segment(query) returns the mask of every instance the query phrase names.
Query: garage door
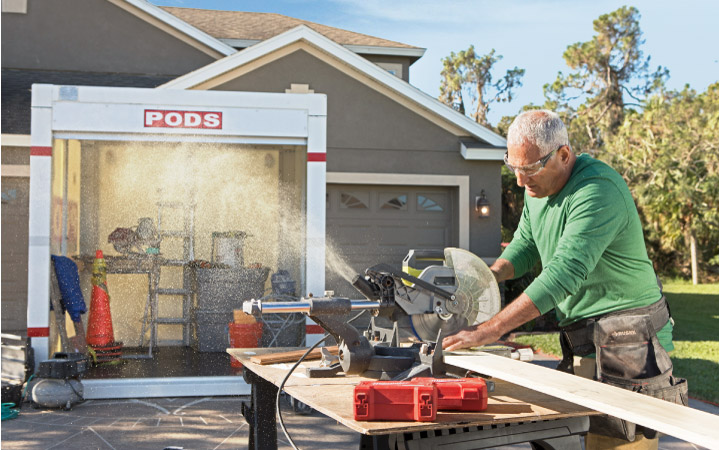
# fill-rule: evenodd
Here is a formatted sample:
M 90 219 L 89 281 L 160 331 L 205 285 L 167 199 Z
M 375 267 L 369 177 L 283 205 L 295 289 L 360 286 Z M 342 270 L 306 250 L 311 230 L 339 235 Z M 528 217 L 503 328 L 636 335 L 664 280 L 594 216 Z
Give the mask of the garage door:
M 335 291 L 336 295 L 342 295 L 358 299 L 360 295 L 348 282 L 356 273 L 363 273 L 366 268 L 381 263 L 388 263 L 400 270 L 402 260 L 410 249 L 427 249 L 457 246 L 456 188 L 411 186 L 378 186 L 327 184 L 327 257 L 326 288 Z

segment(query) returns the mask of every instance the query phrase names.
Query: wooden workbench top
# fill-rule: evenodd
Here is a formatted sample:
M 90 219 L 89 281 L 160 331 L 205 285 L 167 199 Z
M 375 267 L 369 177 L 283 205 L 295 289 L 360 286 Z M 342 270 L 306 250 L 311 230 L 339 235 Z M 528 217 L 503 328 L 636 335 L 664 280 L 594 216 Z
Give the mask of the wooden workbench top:
M 284 391 L 298 400 L 354 430 L 369 435 L 419 431 L 442 428 L 454 428 L 466 426 L 482 426 L 557 419 L 598 414 L 591 410 L 557 398 L 494 378 L 495 391 L 489 394 L 488 408 L 481 412 L 438 412 L 436 422 L 355 421 L 353 417 L 353 388 L 357 383 L 369 379 L 357 376 L 326 378 L 307 378 L 304 368 L 318 366 L 317 360 L 300 364 L 285 385 Z M 287 363 L 261 366 L 250 361 L 251 356 L 279 351 L 284 351 L 288 349 L 227 349 L 228 353 L 239 360 L 250 370 L 259 376 L 278 386 L 293 364 Z

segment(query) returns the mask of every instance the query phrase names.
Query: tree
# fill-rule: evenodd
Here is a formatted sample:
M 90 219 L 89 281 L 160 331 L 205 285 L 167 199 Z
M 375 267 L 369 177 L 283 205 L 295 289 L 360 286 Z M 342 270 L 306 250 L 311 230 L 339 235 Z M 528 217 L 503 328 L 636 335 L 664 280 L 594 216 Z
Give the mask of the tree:
M 492 69 L 495 63 L 502 59 L 502 55 L 495 55 L 494 49 L 484 56 L 477 56 L 472 45 L 465 51 L 460 51 L 457 55 L 453 52 L 442 60 L 443 65 L 439 100 L 464 114 L 472 110 L 471 117 L 478 123 L 488 127 L 487 115 L 492 102 L 511 102 L 514 89 L 522 85 L 521 79 L 526 70 L 515 67 L 507 71 L 504 77 L 492 83 Z
M 638 106 L 645 97 L 663 86 L 664 79 L 668 76 L 668 71 L 660 66 L 653 72 L 649 71 L 650 57 L 645 57 L 640 48 L 644 42 L 639 24 L 640 14 L 636 8 L 624 6 L 613 12 L 602 15 L 592 23 L 596 33 L 590 41 L 576 43 L 569 46 L 563 56 L 566 63 L 574 71 L 565 76 L 561 71 L 554 82 L 544 86 L 547 108 L 560 112 L 569 126 L 570 135 L 575 148 L 593 153 L 600 149 L 605 139 L 621 126 L 628 106 Z
M 698 94 L 687 86 L 683 91 L 651 96 L 643 105 L 643 111 L 628 113 L 624 123 L 607 143 L 613 166 L 623 174 L 645 219 L 645 231 L 649 241 L 656 242 L 660 251 L 674 254 L 686 265 L 686 251 L 675 251 L 683 248 L 688 250 L 693 282 L 698 284 L 699 272 L 710 264 L 719 265 L 719 83 L 714 83 L 704 93 Z

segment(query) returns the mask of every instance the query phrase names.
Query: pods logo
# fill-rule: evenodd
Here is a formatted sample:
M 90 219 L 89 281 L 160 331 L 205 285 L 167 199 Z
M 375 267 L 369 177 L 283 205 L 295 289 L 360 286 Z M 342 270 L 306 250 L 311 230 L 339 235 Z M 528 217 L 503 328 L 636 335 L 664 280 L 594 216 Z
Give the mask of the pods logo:
M 222 129 L 222 112 L 200 111 L 180 111 L 158 110 L 144 110 L 144 127 L 175 128 L 189 128 L 212 129 Z

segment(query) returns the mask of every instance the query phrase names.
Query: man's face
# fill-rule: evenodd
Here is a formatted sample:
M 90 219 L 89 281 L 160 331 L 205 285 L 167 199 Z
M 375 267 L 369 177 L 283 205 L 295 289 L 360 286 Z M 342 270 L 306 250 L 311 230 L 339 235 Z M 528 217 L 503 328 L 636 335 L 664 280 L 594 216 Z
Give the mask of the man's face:
M 532 197 L 541 198 L 558 193 L 566 182 L 564 174 L 566 169 L 565 160 L 563 152 L 566 148 L 562 147 L 552 152 L 543 169 L 539 170 L 535 175 L 528 176 L 520 170 L 515 171 L 518 186 L 525 188 L 527 194 Z M 521 145 L 508 147 L 508 151 L 507 160 L 510 165 L 517 168 L 535 167 L 542 157 L 541 150 L 537 146 L 526 141 Z

